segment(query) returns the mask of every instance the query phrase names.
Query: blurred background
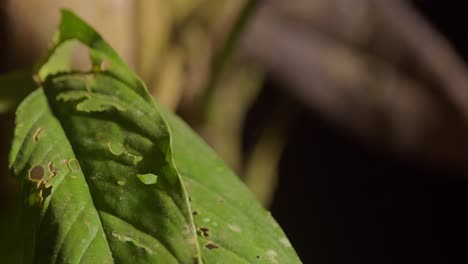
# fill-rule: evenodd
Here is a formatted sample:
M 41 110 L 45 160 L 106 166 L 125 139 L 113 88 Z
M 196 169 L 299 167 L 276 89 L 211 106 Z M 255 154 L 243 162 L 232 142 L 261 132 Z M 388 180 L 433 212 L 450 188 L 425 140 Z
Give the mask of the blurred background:
M 217 152 L 242 179 L 281 224 L 304 263 L 467 263 L 468 218 L 464 210 L 468 201 L 468 23 L 466 1 L 404 0 L 162 0 L 145 1 L 115 0 L 2 0 L 0 8 L 0 72 L 27 71 L 47 49 L 59 19 L 59 8 L 69 7 L 96 28 L 143 79 L 158 102 L 182 116 Z M 27 92 L 15 87 L 0 87 L 0 237 L 0 254 L 8 264 L 8 254 L 15 252 L 15 234 L 9 223 L 13 222 L 17 192 L 14 180 L 8 173 L 7 162 L 16 105 Z M 74 62 L 78 68 L 83 64 L 83 54 L 77 52 Z

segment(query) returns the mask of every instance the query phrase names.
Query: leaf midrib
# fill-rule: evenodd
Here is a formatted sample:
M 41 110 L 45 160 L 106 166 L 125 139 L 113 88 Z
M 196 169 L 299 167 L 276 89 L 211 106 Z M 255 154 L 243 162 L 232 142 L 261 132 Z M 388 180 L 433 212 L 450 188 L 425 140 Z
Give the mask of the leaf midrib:
M 195 222 L 193 218 L 191 206 L 188 197 L 188 193 L 184 181 L 175 164 L 173 152 L 173 137 L 167 122 L 157 107 L 155 102 L 151 99 L 150 106 L 158 113 L 165 125 L 168 131 L 170 147 L 169 149 L 171 158 L 171 164 L 177 175 L 181 184 L 182 193 L 187 210 L 188 219 L 184 217 L 184 212 L 175 201 L 171 195 L 169 196 L 183 217 L 188 220 L 188 223 L 191 227 L 192 238 L 196 241 L 195 249 L 197 254 L 196 262 L 200 264 L 203 263 L 202 258 L 201 246 L 196 234 L 192 231 L 196 229 Z M 85 182 L 90 195 L 92 204 L 98 215 L 100 227 L 101 227 L 106 239 L 106 244 L 113 259 L 113 253 L 110 247 L 108 236 L 105 231 L 102 218 L 99 212 L 101 211 L 96 206 L 92 190 L 89 186 L 89 182 L 86 176 L 87 174 L 81 166 Z M 62 77 L 81 75 L 85 75 L 103 74 L 122 84 L 126 87 L 130 85 L 114 75 L 106 72 L 87 72 L 73 71 L 73 73 L 61 73 L 47 77 L 49 78 Z M 60 120 L 55 113 L 53 107 L 49 107 L 51 109 L 51 113 L 60 125 L 61 128 L 66 138 L 70 144 L 71 151 L 76 159 L 81 164 L 80 159 L 77 154 L 67 131 Z M 160 242 L 172 255 L 176 260 L 177 258 L 173 251 L 159 239 L 150 234 L 151 237 Z M 128 91 L 141 98 L 141 95 L 132 89 L 128 89 Z M 107 96 L 111 95 L 94 90 L 93 93 L 101 94 Z M 128 103 L 117 97 L 113 97 L 125 105 Z M 48 96 L 46 96 L 49 106 L 51 102 Z M 141 99 L 147 101 L 146 97 Z M 126 222 L 125 220 L 118 218 L 121 220 Z

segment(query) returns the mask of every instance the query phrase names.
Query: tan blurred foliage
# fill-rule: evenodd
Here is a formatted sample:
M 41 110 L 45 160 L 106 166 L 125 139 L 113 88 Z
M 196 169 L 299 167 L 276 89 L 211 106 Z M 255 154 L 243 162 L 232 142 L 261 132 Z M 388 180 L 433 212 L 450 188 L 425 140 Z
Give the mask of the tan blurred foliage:
M 395 0 L 295 0 L 289 1 L 269 0 L 264 2 L 252 23 L 244 39 L 244 53 L 270 70 L 277 79 L 283 82 L 286 92 L 341 127 L 350 131 L 364 142 L 370 143 L 374 146 L 425 161 L 431 161 L 433 165 L 464 167 L 468 154 L 467 126 L 468 114 L 468 71 L 465 64 L 446 40 L 410 5 L 409 1 Z

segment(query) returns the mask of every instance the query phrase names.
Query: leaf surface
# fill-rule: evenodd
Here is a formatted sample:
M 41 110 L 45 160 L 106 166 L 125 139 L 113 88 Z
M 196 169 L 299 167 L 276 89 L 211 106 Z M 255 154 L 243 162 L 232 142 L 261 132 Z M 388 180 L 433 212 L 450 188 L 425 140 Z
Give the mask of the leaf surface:
M 10 167 L 21 183 L 23 202 L 21 223 L 24 227 L 24 241 L 31 241 L 24 245 L 24 263 L 246 263 L 300 263 L 287 238 L 267 211 L 260 206 L 249 191 L 212 151 L 175 115 L 157 106 L 142 83 L 94 30 L 69 11 L 63 11 L 62 20 L 51 53 L 39 64 L 37 71 L 42 86 L 23 101 L 17 112 L 15 136 L 10 155 Z M 78 40 L 88 46 L 94 67 L 89 73 L 47 68 L 54 51 L 68 40 Z M 104 61 L 110 66 L 103 70 Z

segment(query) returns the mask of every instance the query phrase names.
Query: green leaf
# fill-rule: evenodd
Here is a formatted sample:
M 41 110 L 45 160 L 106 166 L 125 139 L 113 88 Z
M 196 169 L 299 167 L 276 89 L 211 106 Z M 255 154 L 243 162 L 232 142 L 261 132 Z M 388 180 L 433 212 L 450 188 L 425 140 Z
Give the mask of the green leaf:
M 47 69 L 51 53 L 38 65 L 37 72 L 42 81 L 42 86 L 23 101 L 17 112 L 15 136 L 10 154 L 10 168 L 20 181 L 23 203 L 21 215 L 24 240 L 30 242 L 23 245 L 23 263 L 264 263 L 300 263 L 287 238 L 267 211 L 261 207 L 248 190 L 224 164 L 179 118 L 156 105 L 141 82 L 94 30 L 69 11 L 63 11 L 62 19 L 52 52 L 67 40 L 79 40 L 89 48 L 94 67 L 88 72 L 58 71 Z M 102 69 L 101 64 L 104 60 L 110 64 L 109 69 Z

